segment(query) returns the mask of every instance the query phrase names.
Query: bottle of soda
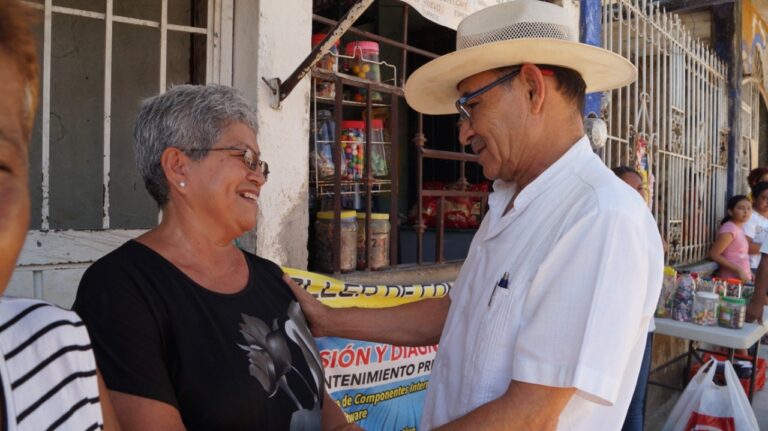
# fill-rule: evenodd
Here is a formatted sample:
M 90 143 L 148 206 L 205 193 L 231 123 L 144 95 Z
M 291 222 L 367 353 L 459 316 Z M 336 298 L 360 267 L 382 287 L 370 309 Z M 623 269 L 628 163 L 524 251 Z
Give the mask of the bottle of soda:
M 680 272 L 677 282 L 677 286 L 673 302 L 672 313 L 672 319 L 685 322 L 690 322 L 692 318 L 693 307 L 695 287 L 695 281 L 689 272 Z

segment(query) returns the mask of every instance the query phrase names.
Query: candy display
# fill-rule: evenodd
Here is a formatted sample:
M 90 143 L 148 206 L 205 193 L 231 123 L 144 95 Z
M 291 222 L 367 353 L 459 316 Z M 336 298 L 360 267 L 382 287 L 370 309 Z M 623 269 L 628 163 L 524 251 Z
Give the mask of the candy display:
M 383 269 L 389 265 L 389 252 L 390 230 L 389 214 L 383 213 L 372 213 L 370 220 L 370 269 L 375 270 Z M 365 246 L 366 224 L 366 213 L 357 213 L 357 268 L 361 270 L 366 268 L 367 259 Z
M 381 82 L 379 62 L 379 43 L 371 41 L 357 41 L 348 43 L 345 47 L 345 56 L 353 58 L 345 59 L 343 70 L 345 73 L 364 79 L 375 82 Z M 353 96 L 353 101 L 364 102 L 366 97 L 366 89 L 357 89 Z M 381 101 L 383 96 L 378 92 L 372 92 L 371 97 L 373 101 Z
M 706 292 L 715 293 L 715 285 L 714 281 L 710 278 L 706 277 L 701 277 L 698 281 L 696 291 L 699 292 Z
M 357 180 L 362 179 L 365 167 L 365 156 L 366 126 L 365 121 L 345 120 L 342 124 L 342 134 L 341 138 L 342 152 L 342 180 Z M 386 177 L 389 173 L 388 143 L 383 141 L 383 120 L 374 118 L 371 122 L 372 126 L 371 141 L 372 145 L 371 152 L 371 171 L 374 177 Z
M 364 163 L 365 129 L 365 121 L 358 121 L 346 120 L 342 122 L 341 144 L 342 154 L 342 180 L 358 180 L 363 178 Z
M 741 298 L 730 297 L 726 296 L 721 301 L 719 309 L 719 319 L 718 321 L 720 326 L 733 329 L 741 329 L 743 326 L 745 321 L 746 307 L 746 301 Z
M 716 294 L 711 292 L 696 292 L 694 300 L 694 303 L 692 319 L 693 323 L 704 326 L 718 326 L 718 320 L 717 316 L 720 297 Z
M 726 291 L 725 296 L 739 298 L 742 296 L 742 283 L 740 279 L 730 278 L 726 280 Z
M 338 39 L 331 48 L 328 54 L 322 57 L 320 61 L 316 64 L 317 68 L 330 72 L 336 72 L 338 69 L 338 62 L 337 58 L 339 45 Z M 316 96 L 324 98 L 335 98 L 335 83 L 330 81 L 318 80 L 316 84 Z M 316 34 L 312 36 L 312 45 L 313 47 L 322 42 L 326 35 L 327 34 Z
M 664 268 L 664 277 L 662 283 L 662 288 L 656 310 L 655 315 L 656 317 L 665 318 L 670 317 L 672 308 L 674 295 L 676 290 L 676 284 L 677 272 L 671 267 L 668 266 Z
M 713 291 L 722 297 L 726 295 L 726 288 L 727 284 L 726 280 L 721 278 L 714 277 L 712 278 L 713 286 Z
M 314 139 L 314 148 L 313 155 L 315 162 L 316 173 L 319 179 L 323 180 L 327 180 L 332 178 L 334 174 L 334 167 L 332 146 L 335 138 L 335 125 L 332 116 L 332 112 L 328 110 L 320 110 L 317 114 L 317 118 L 315 123 L 316 129 L 312 135 Z
M 333 264 L 334 255 L 333 236 L 334 213 L 331 211 L 322 211 L 317 213 L 317 219 L 314 225 L 315 232 L 313 256 L 315 269 L 321 272 L 332 273 L 334 269 Z M 340 269 L 343 272 L 353 271 L 356 267 L 357 251 L 357 234 L 356 211 L 342 211 L 340 215 L 341 219 Z
M 389 153 L 388 155 L 389 146 L 389 142 L 384 142 L 383 123 L 383 119 L 374 119 L 370 121 L 372 126 L 371 133 L 371 140 L 372 144 L 371 151 L 371 170 L 375 178 L 387 177 L 389 173 Z
M 694 299 L 695 283 L 689 272 L 681 272 L 681 274 L 677 281 L 677 285 L 673 301 L 672 316 L 671 314 L 672 319 L 685 322 L 691 322 L 692 316 Z

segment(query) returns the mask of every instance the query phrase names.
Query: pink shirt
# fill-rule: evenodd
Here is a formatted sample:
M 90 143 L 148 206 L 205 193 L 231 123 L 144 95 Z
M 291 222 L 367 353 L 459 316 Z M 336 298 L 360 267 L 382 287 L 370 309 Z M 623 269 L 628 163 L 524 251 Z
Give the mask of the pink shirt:
M 743 268 L 747 273 L 751 272 L 748 251 L 748 242 L 746 237 L 742 228 L 729 221 L 722 225 L 718 231 L 718 235 L 722 233 L 729 233 L 733 236 L 733 240 L 725 249 L 722 254 L 725 259 Z M 720 277 L 727 278 L 739 278 L 738 274 L 722 266 L 719 270 Z

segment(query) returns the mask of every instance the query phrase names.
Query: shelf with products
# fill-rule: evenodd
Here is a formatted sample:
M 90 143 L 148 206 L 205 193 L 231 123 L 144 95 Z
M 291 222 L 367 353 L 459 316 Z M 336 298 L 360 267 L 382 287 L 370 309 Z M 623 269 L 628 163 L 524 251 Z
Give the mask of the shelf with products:
M 391 138 L 397 136 L 397 125 L 391 120 L 397 118 L 398 97 L 404 95 L 401 88 L 357 76 L 315 68 L 312 72 L 310 122 L 310 209 L 312 222 L 310 262 L 311 269 L 332 274 L 357 269 L 379 269 L 397 263 L 397 179 L 392 170 L 397 162 L 397 147 Z M 355 253 L 357 257 L 356 265 L 350 266 L 349 253 Z M 358 231 L 357 240 L 352 244 L 349 229 Z M 354 223 L 349 222 L 350 210 L 357 214 Z

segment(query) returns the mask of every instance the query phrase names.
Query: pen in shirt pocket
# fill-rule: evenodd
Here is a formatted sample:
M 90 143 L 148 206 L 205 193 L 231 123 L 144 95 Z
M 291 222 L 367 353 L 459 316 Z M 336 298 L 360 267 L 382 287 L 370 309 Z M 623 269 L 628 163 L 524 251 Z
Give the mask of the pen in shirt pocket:
M 491 296 L 489 299 L 488 306 L 490 307 L 497 288 L 508 289 L 509 273 L 505 272 L 497 284 L 494 285 Z

